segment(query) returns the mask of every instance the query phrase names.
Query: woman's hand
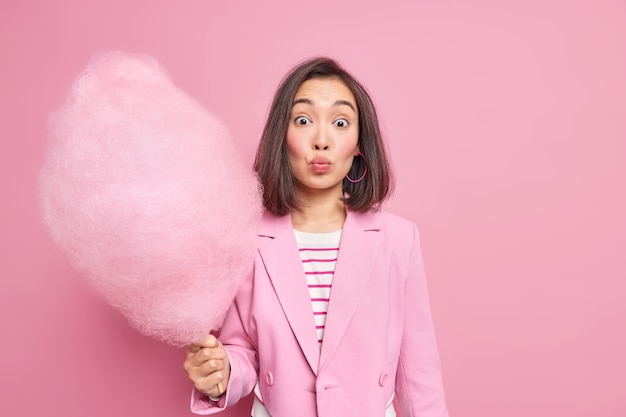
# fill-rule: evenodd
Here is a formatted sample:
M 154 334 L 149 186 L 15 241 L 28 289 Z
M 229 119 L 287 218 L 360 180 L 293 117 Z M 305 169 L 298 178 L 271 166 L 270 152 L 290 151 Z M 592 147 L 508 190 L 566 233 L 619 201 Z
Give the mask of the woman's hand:
M 199 391 L 214 399 L 223 395 L 227 388 L 230 375 L 230 365 L 227 353 L 222 344 L 215 336 L 209 335 L 206 339 L 190 345 L 186 350 L 186 359 L 183 366 L 195 388 Z

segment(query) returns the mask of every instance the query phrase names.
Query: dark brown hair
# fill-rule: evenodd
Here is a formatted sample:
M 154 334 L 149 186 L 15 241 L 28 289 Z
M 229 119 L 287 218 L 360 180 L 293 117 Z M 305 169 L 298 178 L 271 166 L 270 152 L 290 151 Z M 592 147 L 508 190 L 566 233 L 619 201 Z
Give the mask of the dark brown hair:
M 344 179 L 343 190 L 346 195 L 345 202 L 349 209 L 361 212 L 377 209 L 390 193 L 392 185 L 391 172 L 380 130 L 377 114 L 371 98 L 359 81 L 344 69 L 335 61 L 326 57 L 317 57 L 305 61 L 294 67 L 282 80 L 275 94 L 257 151 L 254 164 L 254 168 L 261 183 L 265 208 L 273 214 L 283 215 L 300 208 L 295 191 L 295 181 L 290 164 L 286 147 L 286 136 L 291 115 L 292 105 L 296 92 L 304 81 L 315 78 L 338 78 L 353 92 L 358 109 L 359 129 L 358 146 L 367 159 L 356 156 L 348 175 L 354 179 L 359 178 L 367 165 L 367 173 L 360 183 L 352 183 Z

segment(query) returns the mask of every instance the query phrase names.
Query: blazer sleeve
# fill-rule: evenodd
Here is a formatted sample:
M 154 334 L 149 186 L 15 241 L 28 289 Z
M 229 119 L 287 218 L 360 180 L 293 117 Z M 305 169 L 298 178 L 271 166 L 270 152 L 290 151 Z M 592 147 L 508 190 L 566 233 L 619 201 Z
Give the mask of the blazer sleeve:
M 403 336 L 396 380 L 396 390 L 403 417 L 448 417 L 442 378 L 442 373 L 432 318 L 418 231 L 417 227 L 413 223 L 413 243 L 411 248 L 409 269 L 405 283 L 404 320 Z
M 193 388 L 191 399 L 191 411 L 196 414 L 206 415 L 222 411 L 227 407 L 234 405 L 241 399 L 249 395 L 252 391 L 258 379 L 258 358 L 255 346 L 250 342 L 247 325 L 250 321 L 250 304 L 253 281 L 252 275 L 242 283 L 233 303 L 227 313 L 219 337 L 225 348 L 229 359 L 231 370 L 226 392 L 218 401 L 212 401 L 205 395 Z

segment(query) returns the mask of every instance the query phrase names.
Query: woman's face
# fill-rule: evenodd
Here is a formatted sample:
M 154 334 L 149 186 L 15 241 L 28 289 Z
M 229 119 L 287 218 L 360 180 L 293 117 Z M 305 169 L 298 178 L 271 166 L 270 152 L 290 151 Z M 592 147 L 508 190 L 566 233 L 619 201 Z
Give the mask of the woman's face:
M 301 197 L 330 193 L 342 197 L 342 183 L 351 166 L 355 154 L 358 150 L 358 111 L 356 101 L 350 89 L 338 78 L 314 78 L 304 82 L 297 91 L 294 98 L 286 139 L 288 155 L 296 182 L 296 188 Z

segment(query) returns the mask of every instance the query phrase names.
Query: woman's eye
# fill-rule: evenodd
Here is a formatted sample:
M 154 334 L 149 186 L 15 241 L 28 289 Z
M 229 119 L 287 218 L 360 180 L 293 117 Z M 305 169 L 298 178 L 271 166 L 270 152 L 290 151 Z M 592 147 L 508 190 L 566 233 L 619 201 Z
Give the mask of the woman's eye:
M 295 119 L 295 123 L 298 125 L 307 125 L 311 123 L 309 119 L 307 117 L 303 116 L 300 116 Z
M 340 128 L 342 128 L 347 127 L 349 123 L 348 122 L 346 119 L 339 119 L 334 122 L 334 125 Z

